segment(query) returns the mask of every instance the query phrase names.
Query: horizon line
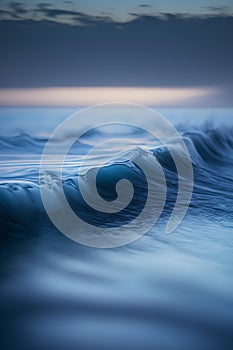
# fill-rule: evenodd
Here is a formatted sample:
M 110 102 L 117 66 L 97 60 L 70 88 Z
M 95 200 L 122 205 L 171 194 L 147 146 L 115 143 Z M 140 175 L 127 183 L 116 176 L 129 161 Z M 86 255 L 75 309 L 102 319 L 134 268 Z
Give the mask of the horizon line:
M 197 107 L 213 105 L 213 99 L 216 103 L 216 97 L 220 92 L 218 89 L 211 87 L 140 87 L 112 86 L 107 87 L 58 87 L 12 88 L 0 88 L 0 107 L 81 107 L 104 103 L 116 102 L 127 103 L 134 103 L 144 105 L 150 107 L 154 106 L 169 107 Z

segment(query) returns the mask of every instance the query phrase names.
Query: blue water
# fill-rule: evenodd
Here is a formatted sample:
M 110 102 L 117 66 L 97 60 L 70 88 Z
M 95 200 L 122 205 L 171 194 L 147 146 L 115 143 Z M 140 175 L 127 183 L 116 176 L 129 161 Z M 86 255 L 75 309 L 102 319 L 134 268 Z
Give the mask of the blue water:
M 142 209 L 147 187 L 143 174 L 133 163 L 134 157 L 142 155 L 140 150 L 157 158 L 164 169 L 168 190 L 165 208 L 158 223 L 145 235 L 133 243 L 113 249 L 98 249 L 85 246 L 72 241 L 58 231 L 49 220 L 41 202 L 39 190 L 39 169 L 42 152 L 50 134 L 57 125 L 76 110 L 72 108 L 68 109 L 42 108 L 1 108 L 0 157 L 1 180 L 0 187 L 0 260 L 1 264 L 0 287 L 0 297 L 1 349 L 8 349 L 109 349 L 157 349 L 161 350 L 180 349 L 233 349 L 233 343 L 233 113 L 233 109 L 163 109 L 159 110 L 180 132 L 189 150 L 194 170 L 194 190 L 192 200 L 185 218 L 172 234 L 165 234 L 166 224 L 177 196 L 177 174 L 168 152 L 147 135 L 137 130 L 125 128 L 113 129 L 98 129 L 84 136 L 70 151 L 65 161 L 63 173 L 64 190 L 72 208 L 86 220 L 103 227 L 116 226 L 120 223 L 130 222 Z M 126 150 L 119 144 L 89 159 L 89 169 L 93 169 L 98 162 L 109 160 L 102 169 L 99 178 L 99 190 L 101 195 L 111 200 L 115 197 L 114 186 L 119 178 L 126 177 L 135 182 L 135 197 L 127 211 L 114 215 L 100 215 L 83 204 L 76 179 L 83 156 L 98 142 L 106 139 L 110 135 L 128 137 L 135 141 L 135 149 Z M 58 150 L 66 142 L 67 132 L 62 140 L 58 141 Z M 56 158 L 52 166 L 56 167 Z

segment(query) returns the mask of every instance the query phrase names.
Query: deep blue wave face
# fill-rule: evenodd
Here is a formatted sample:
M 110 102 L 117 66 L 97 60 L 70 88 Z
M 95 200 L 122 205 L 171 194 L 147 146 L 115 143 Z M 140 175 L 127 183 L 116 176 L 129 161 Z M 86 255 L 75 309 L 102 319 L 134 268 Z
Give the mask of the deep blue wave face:
M 96 183 L 99 194 L 105 200 L 110 202 L 117 199 L 116 185 L 119 180 L 126 179 L 132 183 L 134 188 L 134 196 L 128 205 L 123 209 L 116 213 L 104 213 L 94 209 L 86 203 L 81 194 L 77 181 L 76 182 L 76 186 L 73 180 L 69 179 L 64 182 L 64 190 L 68 201 L 72 209 L 87 223 L 100 227 L 118 227 L 127 224 L 138 216 L 143 209 L 147 198 L 147 191 L 148 191 L 146 178 L 141 169 L 130 164 L 114 164 L 106 166 L 100 169 L 97 176 Z
M 144 210 L 148 195 L 148 182 L 142 168 L 134 163 L 138 158 L 150 171 L 156 190 L 161 186 L 158 169 L 150 159 L 156 159 L 162 167 L 165 177 L 167 190 L 163 211 L 158 221 L 148 233 L 133 243 L 113 249 L 96 249 L 78 244 L 70 240 L 57 229 L 50 220 L 42 203 L 39 184 L 39 168 L 42 153 L 51 130 L 72 111 L 43 109 L 1 109 L 0 116 L 9 116 L 0 139 L 1 154 L 0 159 L 1 174 L 0 193 L 0 257 L 1 265 L 0 292 L 0 317 L 3 349 L 131 349 L 233 349 L 233 247 L 233 139 L 232 110 L 214 110 L 210 113 L 216 117 L 214 122 L 208 122 L 209 112 L 205 110 L 163 110 L 179 131 L 191 157 L 194 175 L 194 188 L 188 211 L 184 219 L 174 232 L 166 234 L 165 229 L 178 195 L 179 181 L 176 165 L 169 151 L 171 143 L 182 165 L 182 155 L 177 140 L 167 140 L 161 144 L 142 131 L 131 128 L 97 129 L 84 135 L 72 148 L 65 159 L 62 183 L 66 198 L 72 209 L 82 220 L 99 228 L 119 228 L 130 223 Z M 80 180 L 89 189 L 95 167 L 98 171 L 96 182 L 98 194 L 109 203 L 117 199 L 116 185 L 120 179 L 128 179 L 133 186 L 133 197 L 125 208 L 116 213 L 99 212 L 86 203 L 80 191 Z M 111 149 L 107 148 L 100 154 L 88 157 L 88 168 L 81 166 L 83 158 L 95 144 L 106 139 L 110 137 L 127 137 L 134 141 L 135 146 L 126 147 L 116 144 Z M 52 168 L 48 183 L 48 190 L 56 191 L 56 176 Z M 62 139 L 57 140 L 57 155 L 61 151 L 70 135 L 66 132 Z M 28 122 L 33 114 L 40 117 L 40 123 L 36 120 L 34 125 Z M 55 154 L 51 167 L 57 167 Z M 188 120 L 191 115 L 196 115 L 196 120 Z

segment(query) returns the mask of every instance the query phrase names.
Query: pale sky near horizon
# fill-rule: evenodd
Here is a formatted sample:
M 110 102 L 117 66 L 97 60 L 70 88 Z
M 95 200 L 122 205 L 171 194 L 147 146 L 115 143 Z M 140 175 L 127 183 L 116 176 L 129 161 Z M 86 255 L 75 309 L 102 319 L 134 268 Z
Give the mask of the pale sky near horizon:
M 89 106 L 104 103 L 118 102 L 121 103 L 134 103 L 147 106 L 173 107 L 188 106 L 214 106 L 214 104 L 210 101 L 218 95 L 217 89 L 205 88 L 169 88 L 123 87 L 98 87 L 60 88 L 56 88 L 12 89 L 0 89 L 0 106 L 26 106 L 30 107 L 35 106 L 44 106 L 51 107 L 58 106 L 62 107 L 73 106 Z

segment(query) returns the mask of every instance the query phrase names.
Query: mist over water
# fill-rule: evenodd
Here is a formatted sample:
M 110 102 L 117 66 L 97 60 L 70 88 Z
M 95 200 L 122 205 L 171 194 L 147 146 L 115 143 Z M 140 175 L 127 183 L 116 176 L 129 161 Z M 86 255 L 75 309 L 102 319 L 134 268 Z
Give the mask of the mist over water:
M 148 165 L 151 156 L 156 157 L 163 168 L 167 184 L 167 194 L 164 210 L 158 222 L 148 233 L 138 240 L 125 246 L 112 249 L 97 249 L 80 245 L 70 240 L 54 227 L 46 214 L 41 201 L 39 187 L 39 168 L 42 153 L 50 134 L 57 125 L 76 110 L 72 109 L 33 108 L 1 108 L 0 159 L 1 178 L 0 189 L 0 256 L 1 266 L 0 289 L 0 316 L 3 349 L 132 349 L 233 349 L 233 196 L 232 192 L 233 150 L 233 109 L 163 109 L 159 110 L 180 132 L 190 153 L 194 171 L 194 191 L 188 212 L 179 227 L 170 235 L 165 234 L 166 225 L 177 196 L 178 182 L 177 171 L 167 149 L 149 135 L 135 128 L 126 127 L 97 129 L 84 135 L 70 150 L 65 160 L 63 172 L 63 185 L 66 196 L 73 210 L 85 220 L 101 227 L 111 227 L 130 222 L 142 210 L 147 194 L 147 184 L 143 172 L 133 163 L 137 156 Z M 84 204 L 76 177 L 90 174 L 97 165 L 100 169 L 97 185 L 100 195 L 107 200 L 115 200 L 115 183 L 122 178 L 128 178 L 134 185 L 134 198 L 126 209 L 117 214 L 101 215 Z M 117 142 L 103 152 L 88 159 L 88 168 L 79 168 L 83 158 L 95 144 L 108 138 L 124 135 L 134 141 L 136 147 L 125 148 Z M 68 129 L 63 138 L 57 141 L 58 154 L 71 135 Z M 151 172 L 158 183 L 156 169 L 151 166 Z M 56 170 L 56 156 L 52 164 Z M 174 148 L 179 149 L 174 139 Z M 51 176 L 50 181 L 57 181 Z

